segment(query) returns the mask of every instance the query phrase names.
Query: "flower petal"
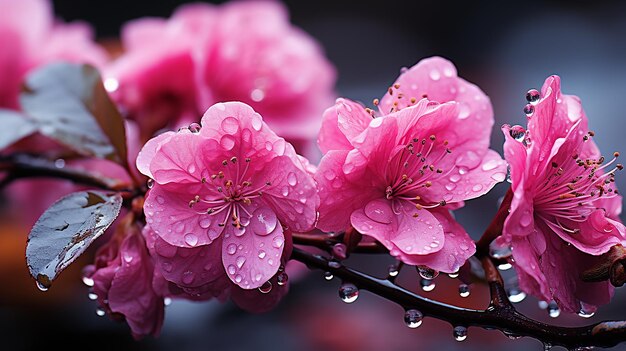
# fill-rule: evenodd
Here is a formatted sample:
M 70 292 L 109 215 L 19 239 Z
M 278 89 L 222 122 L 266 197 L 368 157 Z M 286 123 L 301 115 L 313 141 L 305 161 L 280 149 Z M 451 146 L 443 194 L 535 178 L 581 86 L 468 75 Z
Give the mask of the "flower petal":
M 311 230 L 314 226 L 316 218 L 316 209 L 319 204 L 319 197 L 317 193 L 316 185 L 311 175 L 302 169 L 302 164 L 294 164 L 294 159 L 286 156 L 280 156 L 273 159 L 254 175 L 254 179 L 259 179 L 258 183 L 262 184 L 269 181 L 271 185 L 264 189 L 261 201 L 268 205 L 278 216 L 283 224 L 296 231 L 302 232 Z
M 139 338 L 146 335 L 158 335 L 164 318 L 164 306 L 163 297 L 156 294 L 152 287 L 153 266 L 147 251 L 143 238 L 138 234 L 130 235 L 124 239 L 120 248 L 121 264 L 116 271 L 108 293 L 109 306 L 112 312 L 123 314 L 135 337 Z
M 391 254 L 398 257 L 405 262 L 411 263 L 414 256 L 431 254 L 442 249 L 445 243 L 444 231 L 436 218 L 428 210 L 417 210 L 413 204 L 407 201 L 376 199 L 369 202 L 364 208 L 360 208 L 354 211 L 351 216 L 351 225 L 361 233 L 375 238 L 391 251 Z M 417 218 L 413 214 L 418 214 Z
M 153 232 L 148 225 L 144 230 L 144 235 L 147 239 L 149 246 L 152 246 L 151 253 L 155 261 L 155 266 L 166 280 L 182 287 L 192 288 L 201 286 L 212 282 L 225 274 L 219 256 L 221 252 L 221 241 L 218 240 L 210 244 L 194 248 L 183 248 L 171 245 Z
M 137 156 L 136 165 L 139 171 L 146 176 L 150 178 L 153 178 L 152 174 L 150 170 L 150 165 L 153 159 L 157 152 L 160 148 L 163 143 L 167 143 L 175 134 L 174 132 L 167 132 L 159 135 L 147 141 Z
M 268 213 L 272 213 L 272 210 L 266 207 L 259 207 L 252 214 L 251 225 L 240 229 L 228 227 L 224 235 L 222 247 L 222 262 L 228 276 L 235 284 L 244 289 L 254 289 L 259 287 L 275 275 L 280 265 L 285 241 L 282 226 L 275 223 L 272 233 L 260 235 L 254 232 L 253 221 L 261 221 L 261 217 Z M 264 218 L 264 222 L 270 218 Z
M 213 215 L 197 213 L 193 208 L 190 208 L 189 203 L 194 197 L 195 192 L 189 193 L 168 191 L 158 184 L 155 184 L 153 188 L 149 191 L 144 204 L 144 208 L 146 215 L 146 221 L 158 236 L 170 244 L 178 247 L 189 248 L 210 244 L 214 240 L 222 234 L 224 228 L 219 225 L 225 221 L 225 212 Z
M 350 225 L 350 217 L 353 211 L 363 207 L 369 201 L 384 194 L 384 189 L 378 189 L 365 178 L 360 181 L 353 181 L 347 177 L 343 170 L 349 152 L 345 150 L 334 150 L 328 152 L 322 159 L 315 177 L 318 187 L 320 197 L 318 228 L 324 231 L 342 231 L 348 229 Z

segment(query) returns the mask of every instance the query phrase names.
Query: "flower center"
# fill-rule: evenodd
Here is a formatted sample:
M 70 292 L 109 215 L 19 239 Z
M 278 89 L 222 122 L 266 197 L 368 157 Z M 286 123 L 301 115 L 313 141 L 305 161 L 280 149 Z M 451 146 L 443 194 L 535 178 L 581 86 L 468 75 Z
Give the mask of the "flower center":
M 217 225 L 223 227 L 230 221 L 235 228 L 242 229 L 246 226 L 249 221 L 251 214 L 246 207 L 251 204 L 253 200 L 263 195 L 263 189 L 272 184 L 268 182 L 256 187 L 252 182 L 248 173 L 251 161 L 251 158 L 246 158 L 243 167 L 240 163 L 237 157 L 231 157 L 230 160 L 223 160 L 221 165 L 225 168 L 207 177 L 202 177 L 200 181 L 204 186 L 203 189 L 207 191 L 204 196 L 196 195 L 188 203 L 189 208 L 193 208 L 197 214 L 215 216 L 220 215 L 224 216 L 224 220 Z
M 385 190 L 385 197 L 388 199 L 398 199 L 412 201 L 418 210 L 446 205 L 446 200 L 431 201 L 425 200 L 429 197 L 423 193 L 425 189 L 431 187 L 434 180 L 447 175 L 455 168 L 453 167 L 447 170 L 438 167 L 446 157 L 452 152 L 448 147 L 448 140 L 439 141 L 435 135 L 431 135 L 427 138 L 415 138 L 406 144 L 402 150 L 397 153 L 388 165 L 386 172 L 386 182 L 388 185 Z M 417 212 L 413 215 L 417 217 Z
M 545 220 L 553 223 L 569 233 L 575 233 L 579 230 L 567 228 L 561 221 L 565 219 L 570 221 L 579 222 L 585 221 L 592 212 L 598 209 L 594 201 L 601 199 L 607 199 L 617 196 L 618 192 L 615 188 L 615 171 L 623 169 L 623 165 L 615 162 L 620 154 L 615 151 L 613 159 L 606 163 L 604 156 L 594 159 L 582 159 L 576 154 L 566 158 L 560 163 L 552 162 L 550 170 L 546 179 L 538 188 L 536 192 L 538 194 L 534 201 L 536 214 Z M 590 132 L 583 136 L 582 143 L 587 142 L 594 133 Z

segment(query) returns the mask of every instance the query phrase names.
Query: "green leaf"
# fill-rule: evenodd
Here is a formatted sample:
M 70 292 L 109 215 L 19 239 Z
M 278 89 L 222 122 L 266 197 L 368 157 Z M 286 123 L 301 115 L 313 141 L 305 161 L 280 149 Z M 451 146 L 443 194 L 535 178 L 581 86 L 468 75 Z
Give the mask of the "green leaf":
M 0 109 L 0 130 L 3 130 L 0 134 L 0 151 L 25 137 L 26 137 L 32 134 L 37 130 L 37 126 L 35 122 L 26 118 L 27 117 L 16 111 L 5 109 Z
M 29 234 L 26 255 L 28 265 L 31 275 L 36 279 L 40 289 L 47 290 L 59 273 L 63 270 L 87 249 L 92 242 L 105 232 L 119 214 L 123 199 L 119 193 L 107 193 L 96 191 L 83 191 L 70 194 L 60 199 L 47 209 L 37 221 Z
M 104 88 L 101 77 L 97 69 L 89 65 L 85 65 L 65 63 L 53 63 L 36 70 L 27 77 L 20 99 L 23 111 L 39 123 L 41 133 L 84 155 L 108 159 L 126 166 L 127 154 L 126 139 L 123 119 Z

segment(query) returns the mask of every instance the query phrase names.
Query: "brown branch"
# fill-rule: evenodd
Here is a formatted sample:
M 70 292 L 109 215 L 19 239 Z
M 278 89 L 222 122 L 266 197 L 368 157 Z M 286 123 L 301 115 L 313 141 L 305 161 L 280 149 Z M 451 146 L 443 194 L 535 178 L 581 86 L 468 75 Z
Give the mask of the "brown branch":
M 327 252 L 331 251 L 333 245 L 340 243 L 344 243 L 344 233 L 324 233 L 320 231 L 319 232 L 305 233 L 293 233 L 292 237 L 294 245 L 295 244 L 310 246 L 318 248 Z M 351 248 L 351 252 L 358 253 L 387 253 L 388 251 L 383 245 L 377 242 L 359 242 L 358 244 Z
M 386 279 L 380 279 L 336 263 L 330 264 L 331 260 L 294 248 L 291 258 L 301 262 L 310 267 L 320 269 L 331 273 L 342 280 L 355 284 L 358 288 L 366 290 L 395 303 L 406 309 L 416 309 L 428 316 L 446 321 L 455 326 L 473 326 L 496 329 L 500 330 L 508 335 L 528 336 L 539 340 L 547 344 L 563 346 L 570 349 L 585 346 L 612 347 L 626 340 L 626 321 L 607 321 L 580 327 L 563 327 L 546 324 L 531 319 L 517 312 L 513 307 L 497 308 L 493 305 L 502 303 L 492 301 L 492 305 L 487 310 L 477 310 L 462 308 L 427 299 L 401 287 Z M 483 260 L 483 264 L 487 263 L 487 277 L 495 286 L 501 286 L 501 279 L 494 275 L 495 268 L 491 262 Z M 501 292 L 496 290 L 496 296 L 501 296 Z
M 55 166 L 54 162 L 44 159 L 24 154 L 16 154 L 0 158 L 0 171 L 7 172 L 7 175 L 1 183 L 2 186 L 6 186 L 12 181 L 23 178 L 44 177 L 62 179 L 68 180 L 78 184 L 96 187 L 101 189 L 114 191 L 133 192 L 126 183 L 119 180 L 97 176 L 84 171 L 73 169 L 66 167 L 60 168 Z

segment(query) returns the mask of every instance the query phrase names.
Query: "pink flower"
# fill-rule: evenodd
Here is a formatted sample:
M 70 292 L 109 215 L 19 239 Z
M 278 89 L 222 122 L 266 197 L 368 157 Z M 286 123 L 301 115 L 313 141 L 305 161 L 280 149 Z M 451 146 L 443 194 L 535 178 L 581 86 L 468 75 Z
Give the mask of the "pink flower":
M 122 38 L 126 52 L 109 67 L 106 76 L 111 79 L 110 89 L 119 103 L 128 110 L 129 114 L 151 133 L 168 125 L 180 126 L 194 120 L 197 114 L 216 102 L 241 101 L 249 104 L 263 115 L 267 123 L 281 135 L 291 138 L 312 138 L 319 125 L 319 115 L 332 99 L 335 76 L 334 69 L 322 54 L 322 50 L 312 38 L 290 24 L 285 8 L 278 2 L 250 2 L 229 3 L 219 6 L 203 4 L 186 5 L 179 8 L 170 19 L 143 19 L 131 22 L 124 27 Z
M 98 304 L 113 318 L 122 317 L 128 323 L 135 338 L 139 339 L 147 335 L 158 336 L 163 322 L 164 310 L 164 302 L 163 295 L 153 289 L 154 264 L 148 252 L 141 230 L 126 217 L 121 221 L 113 238 L 97 251 L 95 263 L 85 268 L 86 276 L 93 281 L 93 291 L 97 296 Z
M 608 303 L 612 294 L 612 288 L 608 282 L 592 283 L 583 282 L 580 277 L 581 272 L 591 267 L 597 256 L 608 251 L 613 245 L 624 243 L 626 230 L 618 218 L 621 208 L 621 197 L 617 193 L 614 182 L 614 173 L 622 165 L 613 166 L 615 159 L 605 162 L 593 140 L 587 125 L 587 118 L 577 97 L 561 94 L 559 76 L 551 76 L 545 81 L 541 94 L 535 91 L 529 92 L 529 100 L 534 101 L 525 108 L 529 114 L 528 131 L 519 126 L 506 125 L 502 127 L 506 140 L 504 146 L 505 156 L 510 165 L 513 196 L 509 215 L 504 224 L 503 235 L 496 240 L 499 245 L 512 245 L 513 262 L 517 269 L 520 285 L 525 291 L 547 301 L 556 300 L 562 309 L 571 312 L 594 312 L 598 305 Z
M 372 119 L 373 112 L 351 101 L 339 99 L 335 106 L 326 111 L 319 141 L 321 148 L 326 151 L 316 174 L 320 194 L 319 221 L 317 226 L 324 231 L 343 231 L 351 225 L 360 232 L 376 239 L 389 249 L 391 254 L 408 264 L 421 265 L 445 272 L 455 272 L 475 251 L 475 245 L 464 230 L 453 218 L 448 209 L 458 208 L 464 201 L 484 194 L 505 177 L 506 167 L 500 156 L 488 148 L 490 129 L 493 123 L 493 114 L 488 98 L 475 86 L 457 77 L 455 68 L 451 63 L 440 58 L 430 58 L 422 61 L 401 76 L 380 103 L 381 110 L 385 116 Z M 436 102 L 425 99 L 417 100 L 423 96 L 440 100 Z
M 18 96 L 23 78 L 28 71 L 36 67 L 53 61 L 62 60 L 74 62 L 84 62 L 96 65 L 102 65 L 106 60 L 105 51 L 92 42 L 92 31 L 85 23 L 76 23 L 64 24 L 54 20 L 52 9 L 48 1 L 42 0 L 0 0 L 0 56 L 0 108 L 18 109 Z
M 258 288 L 275 276 L 284 257 L 286 243 L 291 243 L 290 231 L 307 231 L 313 228 L 316 215 L 315 210 L 319 202 L 313 178 L 305 169 L 291 145 L 271 131 L 261 118 L 251 107 L 239 102 L 215 104 L 205 113 L 200 130 L 164 133 L 149 141 L 138 155 L 137 164 L 140 171 L 154 180 L 154 186 L 149 192 L 145 202 L 146 221 L 155 235 L 154 249 L 163 277 L 191 294 L 216 296 L 233 283 L 245 290 Z M 224 284 L 225 275 L 227 285 L 220 287 L 216 283 Z

